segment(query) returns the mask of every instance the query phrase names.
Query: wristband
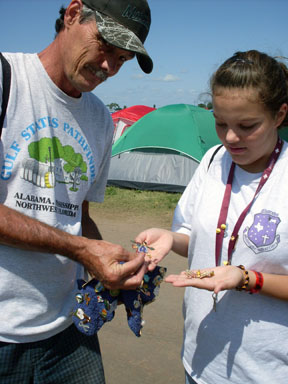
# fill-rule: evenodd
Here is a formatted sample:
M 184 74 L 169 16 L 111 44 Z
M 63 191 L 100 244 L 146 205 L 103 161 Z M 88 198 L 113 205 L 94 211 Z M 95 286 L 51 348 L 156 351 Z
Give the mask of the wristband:
M 263 286 L 264 280 L 262 273 L 252 270 L 255 274 L 256 275 L 256 279 L 255 286 L 249 290 L 249 293 L 252 294 L 257 293 L 261 290 Z
M 241 269 L 244 275 L 244 282 L 242 286 L 238 287 L 236 287 L 236 290 L 239 291 L 247 290 L 247 289 L 249 282 L 249 276 L 248 272 L 243 265 L 238 265 L 240 266 L 236 266 Z

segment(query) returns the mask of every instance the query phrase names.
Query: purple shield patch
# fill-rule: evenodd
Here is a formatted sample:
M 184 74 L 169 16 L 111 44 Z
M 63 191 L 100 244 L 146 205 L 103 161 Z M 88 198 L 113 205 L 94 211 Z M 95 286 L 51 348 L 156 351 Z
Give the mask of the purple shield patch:
M 262 212 L 255 215 L 253 223 L 250 227 L 245 229 L 243 234 L 245 243 L 256 253 L 265 251 L 269 251 L 275 248 L 278 244 L 280 240 L 280 236 L 276 234 L 278 225 L 281 221 L 277 214 L 275 214 L 269 211 L 263 210 Z

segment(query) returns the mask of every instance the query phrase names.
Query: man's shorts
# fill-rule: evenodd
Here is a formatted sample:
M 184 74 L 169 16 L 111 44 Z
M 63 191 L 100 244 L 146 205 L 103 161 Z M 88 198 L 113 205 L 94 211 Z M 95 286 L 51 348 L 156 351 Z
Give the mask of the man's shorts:
M 0 342 L 0 383 L 3 384 L 69 384 L 105 384 L 104 372 L 99 344 L 97 334 L 93 336 L 86 336 L 79 332 L 74 325 L 73 325 L 62 332 L 46 340 L 36 342 L 16 344 Z

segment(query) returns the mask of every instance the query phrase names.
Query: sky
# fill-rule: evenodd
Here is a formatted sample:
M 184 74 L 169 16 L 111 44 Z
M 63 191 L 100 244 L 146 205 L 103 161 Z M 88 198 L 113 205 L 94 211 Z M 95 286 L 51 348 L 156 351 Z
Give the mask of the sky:
M 209 79 L 220 64 L 235 52 L 256 49 L 274 56 L 288 56 L 288 37 L 287 26 L 288 0 L 148 0 L 151 9 L 152 21 L 150 32 L 144 45 L 153 60 L 154 66 L 153 72 L 148 75 L 141 71 L 136 59 L 125 63 L 118 74 L 97 87 L 93 92 L 106 104 L 117 103 L 121 108 L 136 105 L 145 105 L 158 108 L 167 105 L 184 103 L 193 105 L 209 102 Z M 54 26 L 61 5 L 67 6 L 70 0 L 0 0 L 0 51 L 5 52 L 39 52 L 51 43 L 55 33 Z

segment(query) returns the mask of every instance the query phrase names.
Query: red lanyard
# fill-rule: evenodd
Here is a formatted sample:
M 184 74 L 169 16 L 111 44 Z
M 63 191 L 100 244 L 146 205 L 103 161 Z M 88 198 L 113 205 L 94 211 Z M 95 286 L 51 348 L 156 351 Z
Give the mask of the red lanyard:
M 261 178 L 254 196 L 251 201 L 241 214 L 238 219 L 231 235 L 228 247 L 228 258 L 227 262 L 231 264 L 232 255 L 238 236 L 239 231 L 242 224 L 249 210 L 255 199 L 264 185 L 267 181 L 281 152 L 283 141 L 279 138 L 275 147 L 270 157 L 268 167 L 264 171 Z M 235 163 L 232 162 L 226 185 L 226 187 L 223 199 L 219 217 L 216 232 L 216 237 L 215 258 L 216 266 L 220 265 L 219 264 L 224 235 L 226 227 L 226 222 L 230 201 L 235 167 Z

